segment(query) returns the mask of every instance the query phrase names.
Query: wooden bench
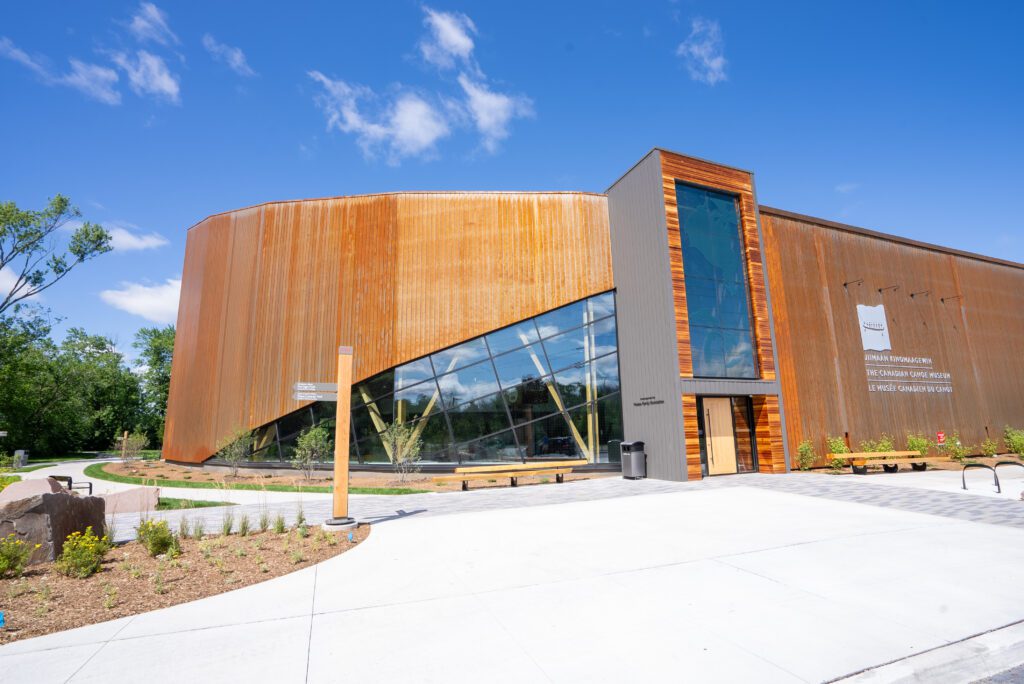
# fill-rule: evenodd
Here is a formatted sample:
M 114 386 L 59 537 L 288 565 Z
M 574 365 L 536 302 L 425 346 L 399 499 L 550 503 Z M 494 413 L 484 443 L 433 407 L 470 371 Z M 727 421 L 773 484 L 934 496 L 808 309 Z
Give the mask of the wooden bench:
M 855 474 L 867 474 L 867 465 L 882 465 L 885 472 L 897 472 L 900 464 L 910 464 L 914 470 L 925 470 L 928 463 L 941 462 L 948 462 L 950 458 L 943 456 L 922 456 L 918 451 L 891 451 L 887 452 L 860 452 L 836 454 L 828 454 L 828 459 L 846 459 L 850 464 Z
M 434 476 L 431 481 L 438 483 L 462 481 L 462 491 L 467 491 L 469 480 L 487 479 L 491 480 L 499 478 L 509 477 L 513 488 L 518 486 L 518 477 L 545 475 L 554 475 L 558 483 L 564 482 L 564 475 L 572 473 L 574 467 L 585 465 L 589 462 L 584 459 L 508 464 L 485 466 L 471 466 L 455 468 L 453 475 Z

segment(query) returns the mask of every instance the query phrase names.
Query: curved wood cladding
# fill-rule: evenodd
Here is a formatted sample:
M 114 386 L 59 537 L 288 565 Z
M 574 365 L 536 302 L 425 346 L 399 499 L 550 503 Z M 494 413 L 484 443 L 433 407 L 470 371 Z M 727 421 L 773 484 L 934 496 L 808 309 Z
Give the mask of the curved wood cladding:
M 353 378 L 356 382 L 394 366 L 511 323 L 613 288 L 606 196 L 577 193 L 402 193 L 274 203 L 213 216 L 194 226 L 188 233 L 166 426 L 164 458 L 197 463 L 215 453 L 217 442 L 236 429 L 260 426 L 305 404 L 291 399 L 291 386 L 295 381 L 333 382 L 338 345 L 355 347 Z
M 752 331 L 754 335 L 760 379 L 772 381 L 776 378 L 763 265 L 751 173 L 676 154 L 662 150 L 660 154 L 671 272 L 676 314 L 676 330 L 679 352 L 680 376 L 689 378 L 693 376 L 685 282 L 676 191 L 676 180 L 719 190 L 738 196 L 753 320 Z
M 781 367 L 780 377 L 786 413 L 788 443 L 792 454 L 802 439 L 810 439 L 823 456 L 825 435 L 849 436 L 851 444 L 887 433 L 902 447 L 907 432 L 921 432 L 934 439 L 936 431 L 959 432 L 962 443 L 975 446 L 988 437 L 998 440 L 1005 424 L 1024 426 L 1024 266 L 948 250 L 762 207 L 761 213 L 769 274 L 773 288 L 773 312 Z M 870 392 L 856 306 L 884 304 L 894 354 L 932 358 L 935 370 L 952 374 L 952 394 Z

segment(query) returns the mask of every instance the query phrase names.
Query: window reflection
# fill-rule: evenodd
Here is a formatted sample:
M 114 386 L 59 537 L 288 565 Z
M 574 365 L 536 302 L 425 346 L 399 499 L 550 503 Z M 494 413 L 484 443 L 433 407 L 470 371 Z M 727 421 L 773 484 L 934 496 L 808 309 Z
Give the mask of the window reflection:
M 680 227 L 694 375 L 700 377 L 757 378 L 752 343 L 749 296 L 746 278 L 743 237 L 741 232 L 736 198 L 727 194 L 677 183 L 676 187 L 680 216 Z
M 585 458 L 593 462 L 608 461 L 607 441 L 622 438 L 614 294 L 608 292 L 515 324 L 379 374 L 355 385 L 352 390 L 350 455 L 354 463 L 387 464 L 390 460 L 379 433 L 396 420 L 410 425 L 423 442 L 422 460 L 438 463 L 521 461 L 525 459 Z M 282 417 L 262 428 L 255 460 L 277 461 L 290 458 L 300 431 L 316 423 L 333 430 L 337 405 L 322 401 Z M 737 362 L 726 356 L 723 343 L 717 357 L 724 367 Z

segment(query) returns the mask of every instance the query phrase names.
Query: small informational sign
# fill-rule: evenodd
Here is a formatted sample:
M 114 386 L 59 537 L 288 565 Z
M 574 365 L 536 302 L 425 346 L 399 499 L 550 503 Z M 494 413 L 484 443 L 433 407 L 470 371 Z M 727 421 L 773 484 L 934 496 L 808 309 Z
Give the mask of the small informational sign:
M 293 392 L 320 392 L 337 393 L 338 387 L 336 383 L 299 382 L 293 383 Z
M 938 431 L 936 434 L 936 444 L 939 446 L 944 446 L 946 443 L 946 434 L 942 431 Z
M 301 401 L 313 401 L 338 402 L 338 394 L 335 392 L 293 392 L 292 397 L 294 400 Z

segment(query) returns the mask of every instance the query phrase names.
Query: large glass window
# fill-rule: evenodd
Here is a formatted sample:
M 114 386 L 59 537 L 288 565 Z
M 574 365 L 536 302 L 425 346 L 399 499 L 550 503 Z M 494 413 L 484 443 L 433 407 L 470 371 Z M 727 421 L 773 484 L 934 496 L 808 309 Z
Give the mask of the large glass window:
M 391 459 L 379 436 L 392 421 L 410 425 L 422 441 L 422 460 L 435 463 L 522 461 L 530 459 L 585 458 L 592 462 L 608 461 L 608 441 L 623 438 L 619 386 L 614 293 L 608 292 L 512 325 L 373 376 L 353 386 L 351 415 L 352 459 L 364 463 L 387 463 Z M 294 439 L 311 424 L 334 426 L 336 403 L 317 403 L 288 415 L 264 427 L 255 460 L 287 460 L 294 451 Z
M 701 377 L 754 379 L 758 376 L 753 350 L 749 298 L 746 274 L 743 237 L 741 232 L 736 196 L 678 183 L 676 189 L 680 220 L 680 229 L 694 376 Z

